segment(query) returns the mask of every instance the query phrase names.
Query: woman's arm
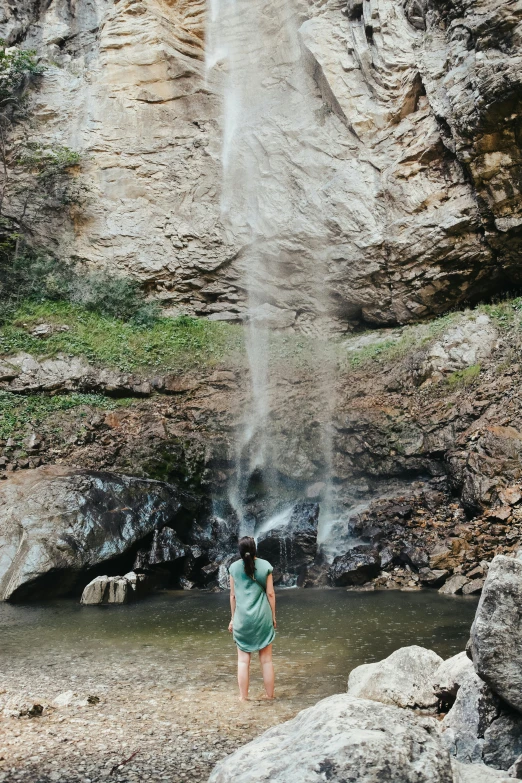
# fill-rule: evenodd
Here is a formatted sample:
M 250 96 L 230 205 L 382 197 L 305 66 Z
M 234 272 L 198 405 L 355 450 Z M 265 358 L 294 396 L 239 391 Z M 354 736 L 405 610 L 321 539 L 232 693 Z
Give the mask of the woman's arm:
M 275 629 L 277 627 L 276 618 L 276 600 L 272 574 L 267 575 L 266 588 L 266 594 L 272 611 L 273 623 Z
M 231 620 L 228 627 L 229 632 L 232 632 L 233 628 L 233 621 L 236 605 L 236 599 L 235 594 L 234 581 L 232 576 L 230 576 L 230 600 L 231 616 Z

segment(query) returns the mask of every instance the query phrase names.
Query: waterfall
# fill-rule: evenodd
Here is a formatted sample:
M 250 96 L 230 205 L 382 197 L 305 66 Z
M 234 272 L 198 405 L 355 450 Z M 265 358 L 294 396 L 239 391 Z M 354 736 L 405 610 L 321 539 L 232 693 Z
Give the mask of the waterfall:
M 306 189 L 295 173 L 306 171 L 311 159 L 307 150 L 318 141 L 313 138 L 319 104 L 316 86 L 306 68 L 298 31 L 303 18 L 296 0 L 209 0 L 206 54 L 207 78 L 221 87 L 223 102 L 223 130 L 221 216 L 229 242 L 240 246 L 238 261 L 247 301 L 246 344 L 250 373 L 250 397 L 236 441 L 236 471 L 228 497 L 240 520 L 241 534 L 254 533 L 255 528 L 288 505 L 290 499 L 299 500 L 308 485 L 319 487 L 323 510 L 329 513 L 332 502 L 332 447 L 331 420 L 335 403 L 334 354 L 326 339 L 330 305 L 327 288 L 327 221 L 309 221 L 310 209 L 318 216 L 324 213 L 323 194 L 311 170 Z M 280 357 L 289 349 L 284 337 L 308 332 L 305 356 L 309 367 L 308 388 L 300 398 L 298 386 L 305 370 Z M 292 459 L 300 462 L 290 476 Z

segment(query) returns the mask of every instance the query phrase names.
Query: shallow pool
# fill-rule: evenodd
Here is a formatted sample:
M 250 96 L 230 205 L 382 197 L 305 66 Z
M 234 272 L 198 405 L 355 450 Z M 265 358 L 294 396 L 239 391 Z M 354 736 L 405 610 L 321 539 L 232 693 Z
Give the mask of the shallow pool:
M 0 669 L 13 675 L 18 668 L 26 677 L 33 668 L 40 673 L 61 670 L 69 685 L 115 667 L 129 676 L 139 667 L 141 680 L 144 676 L 157 683 L 159 677 L 164 687 L 176 687 L 181 681 L 188 688 L 208 687 L 220 689 L 228 683 L 235 689 L 235 648 L 228 632 L 229 608 L 227 595 L 176 591 L 154 595 L 138 604 L 108 607 L 83 607 L 73 601 L 63 600 L 45 604 L 19 605 L 0 604 Z M 383 658 L 401 646 L 416 644 L 433 649 L 443 657 L 449 657 L 465 648 L 478 599 L 448 597 L 429 592 L 354 592 L 337 590 L 287 590 L 278 592 L 278 631 L 275 648 L 279 696 L 304 707 L 322 697 L 345 690 L 347 676 L 354 666 Z

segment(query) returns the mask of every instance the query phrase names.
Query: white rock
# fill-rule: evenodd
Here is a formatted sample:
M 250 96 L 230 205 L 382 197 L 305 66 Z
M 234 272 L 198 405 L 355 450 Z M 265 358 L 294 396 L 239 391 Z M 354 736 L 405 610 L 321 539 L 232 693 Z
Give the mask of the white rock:
M 508 776 L 506 772 L 489 767 L 482 764 L 464 764 L 456 760 L 452 759 L 452 763 L 454 778 L 454 783 L 513 783 L 516 779 Z
M 408 711 L 341 694 L 323 700 L 314 706 L 301 712 L 292 720 L 274 727 L 223 760 L 215 767 L 209 779 L 209 783 L 251 783 L 255 780 L 273 783 L 340 783 L 351 781 L 362 783 L 452 783 L 451 761 L 440 740 L 437 721 L 430 718 L 421 718 Z
M 442 662 L 433 675 L 432 686 L 435 694 L 440 697 L 449 696 L 455 697 L 467 672 L 473 672 L 473 665 L 466 652 L 462 652 Z
M 437 701 L 432 685 L 435 672 L 444 660 L 433 651 L 414 645 L 409 647 L 401 648 L 380 662 L 361 665 L 351 672 L 348 681 L 348 694 L 355 697 L 369 699 L 404 708 L 412 707 L 428 708 L 436 705 Z

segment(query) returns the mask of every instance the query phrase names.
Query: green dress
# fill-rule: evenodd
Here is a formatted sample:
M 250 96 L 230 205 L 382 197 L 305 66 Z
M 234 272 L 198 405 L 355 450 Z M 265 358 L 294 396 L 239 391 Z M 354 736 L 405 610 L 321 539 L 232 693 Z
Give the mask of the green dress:
M 236 600 L 236 606 L 233 621 L 233 638 L 240 650 L 247 652 L 253 652 L 262 649 L 271 644 L 275 636 L 275 631 L 273 626 L 272 611 L 265 590 L 268 575 L 272 573 L 274 567 L 267 561 L 256 557 L 255 562 L 255 581 L 245 573 L 243 561 L 241 559 L 235 562 L 230 566 L 229 571 L 234 580 Z

